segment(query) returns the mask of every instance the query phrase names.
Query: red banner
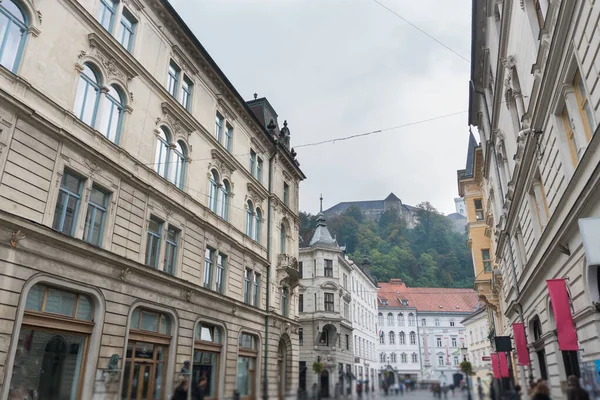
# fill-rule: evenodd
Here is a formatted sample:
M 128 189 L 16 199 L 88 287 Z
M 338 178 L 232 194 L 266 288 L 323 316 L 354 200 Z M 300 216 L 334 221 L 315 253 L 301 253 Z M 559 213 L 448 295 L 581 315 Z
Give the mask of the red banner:
M 511 375 L 509 375 L 509 370 L 507 358 L 507 353 L 503 352 L 498 352 L 497 355 L 499 363 L 500 375 L 503 378 L 507 378 Z
M 562 351 L 577 351 L 578 347 L 577 336 L 571 312 L 570 302 L 565 280 L 563 279 L 551 279 L 546 281 L 552 305 L 557 330 L 559 349 Z
M 494 353 L 492 353 L 490 354 L 492 365 L 494 379 L 500 379 L 500 368 L 498 360 L 498 354 Z
M 522 323 L 513 323 L 513 329 L 515 345 L 517 351 L 518 361 L 518 365 L 530 365 L 530 361 L 529 352 L 528 353 L 526 338 L 524 324 Z

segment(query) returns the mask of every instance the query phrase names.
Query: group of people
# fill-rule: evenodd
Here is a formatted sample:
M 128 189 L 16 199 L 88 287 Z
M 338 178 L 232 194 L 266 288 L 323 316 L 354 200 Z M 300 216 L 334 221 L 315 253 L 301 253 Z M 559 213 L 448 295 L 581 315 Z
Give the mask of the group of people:
M 589 395 L 586 390 L 581 387 L 578 376 L 572 375 L 567 378 L 568 389 L 567 390 L 567 400 L 589 400 Z M 546 381 L 540 379 L 536 382 L 530 381 L 529 393 L 532 400 L 551 400 L 550 391 Z
M 183 378 L 179 385 L 177 386 L 171 399 L 172 400 L 187 400 L 190 383 L 187 378 Z M 206 377 L 201 377 L 197 386 L 192 387 L 191 400 L 204 400 L 207 393 L 206 392 L 207 381 Z

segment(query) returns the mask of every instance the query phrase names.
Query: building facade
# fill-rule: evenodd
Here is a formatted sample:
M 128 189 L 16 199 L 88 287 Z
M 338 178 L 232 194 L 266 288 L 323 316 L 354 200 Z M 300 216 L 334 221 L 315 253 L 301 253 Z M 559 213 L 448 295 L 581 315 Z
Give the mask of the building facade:
M 28 0 L 4 0 L 0 5 L 0 17 L 6 28 L 0 59 L 0 303 L 0 399 L 45 397 L 94 399 L 115 398 L 169 398 L 176 383 L 187 376 L 195 383 L 204 375 L 210 397 L 230 400 L 236 391 L 244 398 L 295 398 L 298 373 L 297 271 L 298 185 L 304 177 L 289 145 L 289 128 L 280 126 L 266 98 L 246 103 L 166 0 L 75 0 L 39 2 Z
M 351 261 L 353 268 L 351 274 L 351 287 L 352 295 L 351 310 L 353 325 L 354 349 L 354 375 L 356 379 L 362 381 L 365 389 L 369 388 L 369 392 L 378 391 L 377 379 L 378 373 L 378 356 L 376 351 L 377 343 L 379 339 L 377 328 L 378 311 L 377 302 L 377 284 L 370 271 L 370 263 L 368 258 L 365 258 L 360 266 Z
M 380 345 L 377 349 L 380 353 L 380 369 L 382 377 L 385 371 L 394 371 L 397 378 L 452 384 L 452 374 L 457 373 L 463 352 L 467 350 L 468 344 L 466 340 L 465 329 L 461 322 L 477 308 L 477 293 L 471 289 L 425 288 L 408 288 L 401 279 L 392 279 L 388 282 L 379 282 L 379 307 Z M 394 358 L 399 361 L 394 364 Z
M 486 380 L 488 375 L 492 373 L 491 355 L 492 351 L 491 342 L 489 336 L 489 325 L 487 309 L 482 307 L 460 322 L 465 328 L 466 336 L 466 341 L 468 349 L 468 359 L 472 364 L 476 376 Z
M 483 189 L 492 229 L 493 268 L 490 286 L 499 292 L 501 317 L 506 321 L 496 335 L 511 336 L 513 323 L 524 324 L 531 364 L 520 366 L 515 375 L 522 385 L 531 378 L 549 380 L 552 398 L 565 398 L 566 378 L 573 374 L 586 378 L 592 372 L 592 362 L 600 357 L 600 317 L 595 306 L 599 299 L 598 260 L 592 255 L 599 238 L 587 234 L 587 227 L 598 232 L 600 209 L 596 200 L 600 195 L 600 136 L 597 131 L 600 120 L 598 74 L 600 67 L 597 15 L 600 11 L 600 3 L 580 0 L 568 1 L 527 0 L 523 1 L 504 0 L 495 2 L 473 1 L 473 26 L 469 124 L 477 127 L 481 141 Z M 552 296 L 568 300 L 559 302 L 551 301 Z M 572 325 L 574 329 L 566 331 L 562 327 Z
M 353 342 L 351 275 L 355 265 L 343 255 L 343 251 L 332 237 L 327 227 L 326 220 L 322 212 L 317 215 L 317 226 L 308 247 L 300 248 L 299 253 L 300 287 L 299 292 L 299 321 L 301 325 L 299 364 L 299 390 L 313 394 L 319 389 L 321 397 L 327 398 L 352 391 L 352 371 L 354 363 Z M 314 369 L 315 362 L 323 366 L 320 372 Z

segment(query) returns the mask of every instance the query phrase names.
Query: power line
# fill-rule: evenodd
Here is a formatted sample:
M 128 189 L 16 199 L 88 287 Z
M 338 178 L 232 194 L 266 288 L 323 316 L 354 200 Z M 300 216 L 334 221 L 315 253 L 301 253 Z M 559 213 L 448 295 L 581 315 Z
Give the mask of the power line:
M 339 141 L 343 141 L 375 134 L 406 127 L 424 123 L 449 117 L 461 114 L 468 112 L 468 110 L 461 111 L 439 116 L 417 121 L 391 127 L 353 135 L 331 139 L 326 140 L 317 142 L 309 143 L 294 146 L 294 148 L 299 148 L 304 147 L 315 146 L 328 143 L 333 143 Z
M 416 29 L 420 32 L 439 44 L 459 57 L 465 61 L 470 64 L 470 60 L 465 57 L 453 49 L 436 38 L 419 27 L 402 16 L 385 5 L 377 0 L 372 0 L 376 3 L 385 9 L 411 26 Z

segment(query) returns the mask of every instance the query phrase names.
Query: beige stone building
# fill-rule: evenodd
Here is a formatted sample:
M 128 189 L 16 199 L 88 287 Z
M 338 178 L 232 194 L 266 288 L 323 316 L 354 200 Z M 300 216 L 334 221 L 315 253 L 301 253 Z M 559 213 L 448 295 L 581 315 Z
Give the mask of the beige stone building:
M 170 398 L 177 381 L 189 376 L 195 384 L 204 376 L 210 398 L 231 399 L 237 390 L 243 398 L 295 398 L 298 373 L 297 271 L 298 241 L 298 184 L 304 177 L 291 149 L 288 123 L 279 124 L 276 113 L 266 99 L 244 100 L 166 0 L 73 0 L 55 1 L 3 0 L 0 4 L 3 37 L 0 58 L 0 398 L 143 399 Z
M 493 254 L 492 288 L 499 291 L 501 316 L 505 321 L 495 334 L 499 336 L 512 336 L 514 323 L 524 323 L 531 365 L 520 366 L 514 375 L 522 386 L 531 378 L 547 379 L 551 387 L 551 398 L 565 398 L 566 379 L 571 374 L 580 376 L 586 386 L 598 383 L 593 360 L 600 358 L 600 331 L 598 261 L 591 252 L 598 248 L 600 180 L 600 136 L 597 132 L 600 119 L 599 58 L 600 41 L 598 19 L 600 3 L 580 0 L 520 0 L 484 1 L 474 0 L 469 123 L 477 127 L 481 138 L 482 164 L 482 184 L 487 215 L 489 211 Z M 560 302 L 550 300 L 553 294 Z

